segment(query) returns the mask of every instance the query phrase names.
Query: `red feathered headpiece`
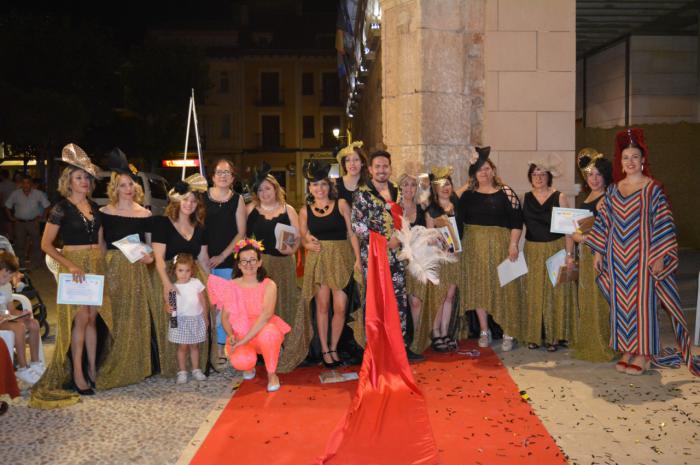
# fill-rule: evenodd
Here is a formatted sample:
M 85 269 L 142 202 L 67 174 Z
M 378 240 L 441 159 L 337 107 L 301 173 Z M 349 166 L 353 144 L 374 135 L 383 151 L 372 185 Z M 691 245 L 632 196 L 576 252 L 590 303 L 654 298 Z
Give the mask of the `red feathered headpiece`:
M 651 178 L 649 167 L 649 159 L 648 148 L 645 142 L 643 129 L 637 128 L 629 128 L 620 131 L 616 134 L 615 147 L 615 156 L 613 166 L 613 181 L 618 182 L 626 176 L 622 168 L 621 154 L 623 150 L 629 147 L 633 147 L 637 148 L 642 152 L 643 174 Z

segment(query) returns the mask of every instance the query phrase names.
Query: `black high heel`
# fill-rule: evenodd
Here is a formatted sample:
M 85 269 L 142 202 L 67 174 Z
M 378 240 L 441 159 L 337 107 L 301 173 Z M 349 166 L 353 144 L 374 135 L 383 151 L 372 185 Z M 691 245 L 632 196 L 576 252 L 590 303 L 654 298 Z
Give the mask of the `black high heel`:
M 88 382 L 88 388 L 86 389 L 80 389 L 74 381 L 71 381 L 71 388 L 77 392 L 81 395 L 90 396 L 95 395 L 95 391 L 90 387 Z
M 436 352 L 445 352 L 449 351 L 449 347 L 445 341 L 445 337 L 440 337 L 432 336 L 431 339 L 431 348 Z
M 330 356 L 333 361 L 334 362 L 329 363 L 324 360 L 323 355 L 330 355 L 332 351 L 328 351 L 326 352 L 322 352 L 322 362 L 324 366 L 324 367 L 329 368 L 329 369 L 338 367 L 340 363 L 333 360 L 332 356 Z
M 344 365 L 343 359 L 342 361 L 339 356 L 337 350 L 331 350 L 327 353 L 332 354 L 335 353 L 338 358 L 338 360 L 337 360 L 331 355 L 331 357 L 337 365 L 338 366 Z
M 89 374 L 86 377 L 90 388 L 94 389 L 92 390 L 96 389 L 96 382 L 91 378 Z

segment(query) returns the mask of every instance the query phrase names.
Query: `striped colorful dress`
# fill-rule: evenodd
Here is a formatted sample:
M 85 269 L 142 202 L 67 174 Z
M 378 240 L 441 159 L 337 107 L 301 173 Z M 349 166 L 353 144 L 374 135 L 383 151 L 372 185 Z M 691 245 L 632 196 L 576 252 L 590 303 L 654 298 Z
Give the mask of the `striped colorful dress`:
M 680 299 L 674 274 L 678 266 L 678 248 L 676 238 L 676 230 L 668 200 L 660 184 L 656 181 L 651 181 L 645 187 L 625 197 L 614 184 L 610 186 L 599 214 L 585 243 L 603 256 L 604 270 L 597 278 L 597 282 L 611 308 L 611 349 L 618 351 L 651 356 L 654 363 L 660 366 L 678 366 L 683 359 L 693 374 L 700 376 L 700 367 L 691 354 L 691 345 L 686 321 L 680 307 Z M 657 310 L 660 303 L 671 318 L 680 353 L 661 351 Z M 652 275 L 651 264 L 659 258 L 663 259 L 663 270 L 658 276 Z

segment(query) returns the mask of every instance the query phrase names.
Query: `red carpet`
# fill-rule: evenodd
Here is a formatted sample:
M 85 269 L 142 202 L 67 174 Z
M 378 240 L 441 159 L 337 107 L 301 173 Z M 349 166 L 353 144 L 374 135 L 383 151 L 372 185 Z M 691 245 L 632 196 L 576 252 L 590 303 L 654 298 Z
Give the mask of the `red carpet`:
M 473 358 L 456 354 L 429 354 L 426 362 L 412 366 L 418 384 L 427 399 L 431 423 L 440 451 L 441 465 L 484 464 L 513 464 L 562 465 L 567 463 L 558 447 L 527 403 L 521 399 L 517 387 L 496 355 L 489 349 L 481 349 L 481 357 Z M 265 390 L 266 378 L 263 374 L 252 381 L 245 381 L 230 401 L 191 462 L 195 465 L 232 464 L 308 465 L 323 454 L 327 439 L 345 412 L 357 386 L 356 382 L 321 385 L 318 378 L 321 368 L 304 368 L 281 376 L 282 389 L 270 395 Z M 475 349 L 475 343 L 471 341 L 462 348 Z

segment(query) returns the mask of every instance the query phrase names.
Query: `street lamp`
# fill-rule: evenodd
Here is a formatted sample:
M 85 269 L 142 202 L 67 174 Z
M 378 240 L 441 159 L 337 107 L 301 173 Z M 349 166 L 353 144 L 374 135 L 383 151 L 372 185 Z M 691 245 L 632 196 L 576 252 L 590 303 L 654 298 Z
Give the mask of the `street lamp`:
M 340 129 L 338 128 L 333 128 L 332 131 L 333 136 L 337 139 L 339 139 L 340 133 Z

